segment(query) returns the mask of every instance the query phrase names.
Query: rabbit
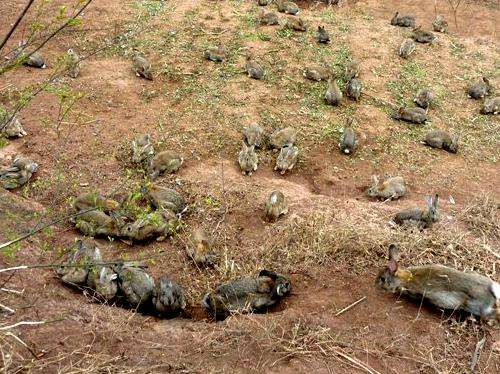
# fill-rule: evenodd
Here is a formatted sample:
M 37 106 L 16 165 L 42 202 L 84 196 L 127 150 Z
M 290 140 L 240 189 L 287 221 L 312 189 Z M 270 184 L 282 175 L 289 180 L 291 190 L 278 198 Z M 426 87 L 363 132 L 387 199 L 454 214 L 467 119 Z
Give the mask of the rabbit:
M 370 197 L 388 200 L 395 199 L 402 197 L 406 194 L 407 189 L 406 184 L 403 177 L 388 177 L 380 184 L 377 176 L 372 176 L 373 184 L 368 188 L 366 193 Z
M 38 164 L 32 160 L 24 156 L 18 155 L 13 159 L 11 166 L 0 170 L 0 186 L 4 188 L 9 190 L 18 188 L 22 186 L 28 182 L 31 178 L 33 174 L 38 170 Z
M 406 209 L 397 213 L 394 218 L 394 222 L 398 225 L 406 225 L 417 226 L 417 228 L 422 229 L 431 228 L 434 223 L 439 221 L 438 206 L 438 194 L 434 194 L 436 195 L 432 197 L 427 197 L 427 207 L 425 210 L 418 208 L 412 208 Z
M 340 105 L 343 95 L 337 84 L 335 79 L 329 78 L 328 83 L 327 89 L 324 96 L 326 101 L 329 105 L 336 106 Z
M 269 147 L 276 149 L 280 149 L 286 146 L 293 146 L 296 141 L 297 131 L 291 127 L 287 127 L 282 129 L 277 130 L 271 134 L 269 141 Z
M 394 26 L 407 27 L 415 27 L 416 22 L 415 21 L 415 17 L 410 15 L 400 16 L 399 12 L 398 13 L 397 11 L 391 20 L 390 24 Z
M 292 170 L 296 164 L 299 152 L 298 147 L 291 145 L 286 145 L 281 149 L 276 161 L 276 165 L 274 170 L 279 170 L 282 175 L 286 173 L 286 171 Z
M 15 58 L 21 59 L 23 65 L 37 68 L 44 69 L 47 67 L 45 61 L 43 57 L 39 52 L 35 52 L 30 55 L 25 53 L 24 50 L 27 44 L 27 41 L 21 41 L 17 50 L 15 53 Z
M 481 109 L 481 113 L 484 114 L 490 114 L 497 115 L 500 111 L 500 97 L 492 97 L 494 98 L 485 99 L 485 100 Z
M 238 163 L 242 172 L 242 174 L 251 176 L 253 172 L 257 171 L 258 165 L 258 159 L 257 155 L 255 151 L 255 146 L 248 146 L 242 141 L 242 148 L 238 155 Z
M 161 174 L 165 173 L 170 174 L 174 173 L 179 170 L 185 159 L 173 151 L 167 150 L 160 152 L 151 159 L 149 167 L 150 175 L 151 179 L 154 180 Z
M 167 217 L 168 210 L 159 212 L 158 211 L 147 214 L 135 220 L 134 222 L 124 225 L 121 231 L 120 235 L 125 238 L 133 242 L 142 242 L 154 239 L 157 241 L 162 241 L 176 232 L 180 224 L 177 218 L 173 214 Z
M 103 236 L 104 237 L 118 237 L 121 235 L 121 231 L 123 224 L 122 220 L 98 210 L 91 211 L 79 214 L 75 219 L 75 228 L 79 230 L 83 235 L 91 237 Z
M 159 314 L 169 316 L 177 314 L 183 311 L 186 307 L 186 302 L 183 289 L 179 285 L 174 282 L 167 276 L 163 276 L 157 281 L 153 290 L 152 299 L 153 307 Z
M 416 48 L 416 44 L 414 40 L 409 38 L 405 39 L 404 39 L 400 46 L 398 50 L 398 55 L 404 59 L 408 59 L 413 52 L 414 52 Z
M 278 16 L 273 12 L 267 12 L 263 9 L 261 9 L 259 13 L 259 21 L 260 25 L 268 25 L 266 26 L 278 25 Z
M 294 2 L 281 0 L 277 0 L 275 1 L 276 3 L 278 12 L 294 15 L 296 15 L 299 11 L 299 7 Z
M 264 69 L 260 66 L 260 64 L 255 61 L 251 55 L 246 55 L 246 60 L 245 69 L 249 77 L 255 79 L 259 80 L 263 78 L 265 74 L 265 73 Z
M 265 143 L 264 135 L 264 131 L 261 126 L 254 122 L 243 128 L 243 134 L 244 140 L 248 146 L 253 146 L 256 148 L 262 148 Z
M 291 281 L 286 277 L 264 269 L 255 277 L 248 277 L 236 279 L 229 283 L 220 286 L 213 292 L 206 294 L 202 300 L 202 304 L 207 310 L 212 315 L 217 319 L 223 319 L 233 312 L 239 313 L 246 312 L 262 313 L 275 304 L 281 299 L 291 293 Z
M 107 301 L 112 300 L 116 295 L 118 291 L 118 287 L 117 280 L 118 276 L 112 268 L 107 266 L 97 266 L 89 269 L 89 274 L 87 280 L 87 286 L 93 290 L 101 298 Z
M 492 89 L 488 78 L 487 77 L 483 77 L 478 81 L 469 86 L 468 91 L 468 97 L 470 98 L 477 99 L 481 99 L 490 94 Z
M 148 134 L 140 135 L 133 139 L 132 144 L 132 162 L 138 164 L 144 161 L 148 160 L 154 156 L 155 151 L 153 145 L 151 141 L 151 136 Z
M 419 26 L 415 28 L 414 27 L 412 37 L 416 42 L 424 44 L 428 43 L 432 43 L 436 40 L 436 36 L 431 32 L 430 31 L 422 30 L 420 26 Z
M 427 113 L 423 108 L 417 107 L 412 108 L 406 107 L 400 107 L 396 113 L 392 115 L 392 119 L 400 120 L 411 123 L 419 124 L 423 124 L 428 120 Z
M 286 20 L 284 27 L 295 31 L 301 32 L 305 32 L 307 29 L 307 27 L 303 19 L 302 19 L 298 17 L 288 17 Z
M 350 81 L 350 80 L 359 76 L 360 68 L 360 64 L 358 60 L 357 59 L 353 59 L 347 63 L 345 67 L 345 70 L 344 77 L 346 81 Z
M 304 70 L 303 74 L 306 79 L 317 81 L 328 80 L 329 78 L 333 76 L 333 72 L 331 68 L 327 67 L 315 66 L 310 66 L 312 67 L 308 67 Z
M 318 26 L 317 33 L 317 39 L 319 43 L 321 43 L 325 44 L 330 42 L 330 38 L 329 34 L 326 30 L 324 26 Z
M 226 50 L 224 46 L 220 46 L 216 47 L 211 47 L 205 50 L 203 55 L 205 59 L 215 62 L 222 62 L 226 60 Z
M 218 255 L 212 249 L 213 241 L 205 231 L 200 228 L 196 228 L 191 234 L 188 240 L 186 247 L 186 253 L 189 258 L 195 262 L 195 264 L 203 266 L 213 266 L 218 260 Z
M 134 54 L 132 60 L 132 69 L 137 76 L 140 77 L 144 78 L 148 80 L 153 80 L 152 67 L 151 63 L 144 57 L 137 52 L 134 52 Z
M 80 67 L 81 63 L 80 58 L 76 52 L 72 49 L 70 47 L 67 52 L 67 71 L 68 75 L 72 78 L 77 78 L 80 72 Z
M 17 116 L 6 113 L 2 116 L 0 111 L 0 135 L 9 138 L 20 138 L 26 136 L 27 132 L 23 128 Z
M 360 80 L 356 78 L 352 78 L 347 84 L 346 89 L 346 93 L 348 97 L 356 101 L 359 101 L 362 92 L 363 86 Z
M 416 104 L 418 106 L 424 109 L 430 108 L 433 104 L 435 100 L 435 96 L 433 92 L 430 90 L 426 89 L 422 89 L 417 92 L 417 93 L 413 100 Z
M 64 264 L 73 266 L 62 266 L 56 270 L 58 276 L 61 277 L 62 282 L 68 284 L 82 286 L 86 285 L 90 269 L 92 268 L 94 263 L 102 261 L 101 253 L 95 242 L 90 239 L 77 239 L 68 260 Z
M 456 153 L 458 149 L 458 142 L 459 138 L 457 135 L 448 133 L 448 132 L 441 130 L 433 130 L 426 134 L 425 138 L 423 141 L 423 143 L 433 148 L 439 148 L 447 151 L 452 153 Z
M 120 291 L 125 297 L 128 303 L 135 308 L 150 304 L 152 300 L 153 292 L 155 286 L 154 281 L 150 274 L 146 271 L 143 264 L 137 264 L 130 262 L 126 262 L 115 267 L 115 270 L 118 276 L 118 283 Z
M 172 189 L 164 187 L 154 184 L 148 184 L 150 185 L 141 187 L 141 192 L 151 203 L 154 208 L 160 210 L 168 210 L 179 216 L 185 213 L 188 209 L 188 205 L 184 197 L 178 192 Z
M 266 200 L 265 205 L 265 214 L 266 218 L 269 222 L 273 222 L 277 220 L 280 216 L 288 213 L 288 204 L 286 203 L 284 194 L 280 191 L 274 190 L 276 191 L 272 191 Z
M 357 147 L 358 143 L 357 137 L 355 132 L 351 126 L 356 122 L 351 118 L 349 118 L 346 127 L 344 127 L 342 136 L 339 144 L 338 145 L 341 151 L 346 154 L 352 154 Z
M 446 33 L 448 29 L 448 23 L 444 18 L 442 15 L 437 15 L 435 19 L 432 24 L 433 28 L 433 30 L 437 32 Z
M 73 203 L 73 208 L 78 212 L 87 210 L 95 208 L 107 213 L 114 211 L 118 209 L 120 205 L 120 203 L 112 199 L 108 199 L 102 195 L 95 193 L 83 193 L 78 195 Z
M 400 268 L 398 264 L 399 256 L 399 248 L 392 243 L 389 247 L 389 261 L 387 267 L 380 271 L 376 279 L 376 285 L 383 290 L 396 294 L 403 294 L 420 301 L 424 299 L 439 308 L 451 310 L 460 310 L 477 316 L 484 320 L 499 320 L 500 312 L 499 304 L 500 298 L 500 284 L 487 277 L 473 272 L 463 272 L 450 267 L 434 264 L 404 268 Z
M 270 4 L 271 4 L 272 0 L 258 0 L 258 5 L 261 6 L 266 6 Z

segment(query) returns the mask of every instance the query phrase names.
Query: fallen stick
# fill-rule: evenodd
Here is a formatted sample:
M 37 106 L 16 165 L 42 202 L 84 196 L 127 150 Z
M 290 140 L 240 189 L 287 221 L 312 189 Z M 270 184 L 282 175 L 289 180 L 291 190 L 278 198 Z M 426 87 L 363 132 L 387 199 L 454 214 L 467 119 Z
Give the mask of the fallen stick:
M 0 308 L 1 308 L 12 314 L 15 313 L 15 310 L 0 303 Z
M 482 352 L 484 346 L 486 341 L 486 337 L 484 337 L 479 341 L 477 342 L 474 353 L 473 354 L 471 359 L 470 368 L 471 373 L 474 372 Z
M 35 326 L 45 324 L 62 321 L 65 318 L 60 318 L 58 319 L 46 321 L 21 321 L 14 324 L 0 327 L 0 331 L 4 331 L 12 329 L 19 326 Z
M 366 299 L 366 296 L 365 296 L 360 299 L 349 305 L 335 314 L 335 316 L 338 316 L 352 308 L 358 304 Z
M 354 357 L 352 357 L 347 354 L 343 352 L 338 350 L 334 350 L 335 354 L 336 354 L 342 357 L 351 363 L 369 373 L 370 374 L 381 374 L 381 373 L 370 367 L 366 365 L 365 364 Z

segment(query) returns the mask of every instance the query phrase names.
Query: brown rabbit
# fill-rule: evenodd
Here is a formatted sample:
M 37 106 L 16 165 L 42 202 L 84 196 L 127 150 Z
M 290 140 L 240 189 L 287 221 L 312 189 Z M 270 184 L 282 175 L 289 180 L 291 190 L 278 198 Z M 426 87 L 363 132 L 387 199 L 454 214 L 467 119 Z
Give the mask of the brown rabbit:
M 373 197 L 381 199 L 397 199 L 404 196 L 407 190 L 405 180 L 401 177 L 388 177 L 380 184 L 377 176 L 372 176 L 373 184 L 368 188 L 366 193 L 369 197 Z
M 162 276 L 156 283 L 156 285 L 153 291 L 152 302 L 155 309 L 160 315 L 172 316 L 178 314 L 186 308 L 186 300 L 184 294 L 184 290 L 176 283 L 166 276 Z
M 356 122 L 351 118 L 349 118 L 346 127 L 344 127 L 341 139 L 338 145 L 341 151 L 346 154 L 352 154 L 355 150 L 357 148 L 358 142 L 356 134 L 352 126 Z
M 144 57 L 137 52 L 134 52 L 134 54 L 132 60 L 132 69 L 137 76 L 140 77 L 144 78 L 148 80 L 153 80 L 152 67 L 151 63 Z
M 295 31 L 301 32 L 305 32 L 307 28 L 306 24 L 305 24 L 304 20 L 298 17 L 288 17 L 286 21 L 284 27 Z
M 340 105 L 341 102 L 343 97 L 342 91 L 339 88 L 337 84 L 335 79 L 329 78 L 328 83 L 327 89 L 324 96 L 326 101 L 329 105 L 336 106 Z
M 360 64 L 358 60 L 357 59 L 353 59 L 347 63 L 345 67 L 345 70 L 344 77 L 346 81 L 350 81 L 351 79 L 356 78 L 359 76 L 360 68 Z
M 413 54 L 416 49 L 416 44 L 414 40 L 409 38 L 408 38 L 404 40 L 403 41 L 398 50 L 398 55 L 404 59 L 408 59 L 409 58 L 411 54 Z
M 186 247 L 186 252 L 188 257 L 195 262 L 195 264 L 202 266 L 213 266 L 218 260 L 218 255 L 212 250 L 213 241 L 205 231 L 200 228 L 198 228 L 193 231 L 188 240 Z
M 413 32 L 412 37 L 416 42 L 425 44 L 426 43 L 432 43 L 437 39 L 435 35 L 431 32 L 430 31 L 422 30 L 420 26 L 414 28 Z
M 434 94 L 431 90 L 427 89 L 422 89 L 417 92 L 417 93 L 414 99 L 414 102 L 420 107 L 424 109 L 426 109 L 432 106 L 434 102 L 435 98 Z
M 448 23 L 442 15 L 437 15 L 435 19 L 432 24 L 433 28 L 433 30 L 437 32 L 446 33 L 448 29 Z
M 420 124 L 425 123 L 428 119 L 427 113 L 425 109 L 418 107 L 400 107 L 396 113 L 392 115 L 392 119 L 400 120 L 411 123 Z
M 204 51 L 204 55 L 203 53 L 204 58 L 210 61 L 217 62 L 222 62 L 226 60 L 226 50 L 224 46 L 220 46 L 216 47 L 211 47 Z
M 110 212 L 115 210 L 119 208 L 120 203 L 112 199 L 109 199 L 100 194 L 96 193 L 83 193 L 77 196 L 73 204 L 73 208 L 78 212 L 88 210 L 94 208 L 106 212 Z
M 184 197 L 178 192 L 173 189 L 165 187 L 152 183 L 141 187 L 141 192 L 150 202 L 153 207 L 158 210 L 165 210 L 170 211 L 179 216 L 186 212 L 188 209 L 188 205 Z
M 481 109 L 481 113 L 484 114 L 491 114 L 496 115 L 500 113 L 500 97 L 495 97 L 486 99 L 485 100 Z
M 420 229 L 424 229 L 432 227 L 435 222 L 439 221 L 438 204 L 438 194 L 435 194 L 435 196 L 427 198 L 427 209 L 413 208 L 406 209 L 396 214 L 394 218 L 394 222 L 399 225 L 408 225 L 415 226 Z
M 327 67 L 317 66 L 309 66 L 311 67 L 306 67 L 306 68 L 303 73 L 304 77 L 310 80 L 319 81 L 327 80 L 331 77 L 333 76 L 333 72 L 331 68 Z
M 319 43 L 323 43 L 324 44 L 329 43 L 330 39 L 329 33 L 326 30 L 324 26 L 318 26 L 317 33 L 317 39 Z
M 401 16 L 397 11 L 391 20 L 390 24 L 394 26 L 407 27 L 415 27 L 415 22 L 416 24 L 415 18 L 414 16 L 408 15 Z
M 242 141 L 242 148 L 238 155 L 238 163 L 243 174 L 246 175 L 250 175 L 257 170 L 258 166 L 258 158 L 254 146 L 248 146 Z
M 73 265 L 71 266 L 63 266 L 57 269 L 56 272 L 63 282 L 72 285 L 83 286 L 87 284 L 87 279 L 90 269 L 94 266 L 93 263 L 98 263 L 102 261 L 101 253 L 94 240 L 88 239 L 78 239 L 72 249 L 68 259 L 63 265 Z
M 284 13 L 294 15 L 298 13 L 299 11 L 299 7 L 295 3 L 291 1 L 279 0 L 275 0 L 278 11 Z
M 469 86 L 468 90 L 468 94 L 469 98 L 477 99 L 481 99 L 490 94 L 492 89 L 491 85 L 488 78 L 487 77 L 483 77 L 478 81 Z
M 2 110 L 0 106 L 0 135 L 9 138 L 20 138 L 27 135 L 27 132 L 23 128 L 17 116 L 9 114 L 10 113 L 4 112 L 2 115 Z
M 259 80 L 263 78 L 265 74 L 265 70 L 261 67 L 261 65 L 254 60 L 252 54 L 251 56 L 250 54 L 246 56 L 246 60 L 245 69 L 249 77 L 255 79 Z
M 180 168 L 184 161 L 184 160 L 180 155 L 175 152 L 168 150 L 159 153 L 152 158 L 149 166 L 150 174 L 151 179 L 154 180 L 161 174 L 165 173 L 169 174 L 174 173 Z
M 298 147 L 291 145 L 286 145 L 281 149 L 279 154 L 277 158 L 276 165 L 274 170 L 279 170 L 282 175 L 289 171 L 293 169 L 296 164 L 298 157 L 299 152 Z
M 107 214 L 99 210 L 91 211 L 79 214 L 75 219 L 75 228 L 79 230 L 84 235 L 90 237 L 119 237 L 121 234 L 121 229 L 124 224 L 121 219 Z
M 259 13 L 259 21 L 260 25 L 268 25 L 266 26 L 278 25 L 278 16 L 273 12 L 267 12 L 263 9 L 261 9 Z
M 284 194 L 280 191 L 275 191 L 271 192 L 266 201 L 265 206 L 265 214 L 268 221 L 273 222 L 277 220 L 281 215 L 288 213 L 288 206 L 285 200 Z
M 213 292 L 206 294 L 202 301 L 202 305 L 206 308 L 209 313 L 217 319 L 224 319 L 231 313 L 241 313 L 248 312 L 261 313 L 266 312 L 268 308 L 275 304 L 281 299 L 286 296 L 291 292 L 291 281 L 286 277 L 267 270 L 261 270 L 257 277 L 251 277 L 241 278 L 220 286 Z
M 154 285 L 154 281 L 150 274 L 145 269 L 143 264 L 136 264 L 131 262 L 127 262 L 114 267 L 118 277 L 119 289 L 126 299 L 128 304 L 135 308 L 146 305 L 150 305 L 153 294 Z
M 356 101 L 359 101 L 362 91 L 363 87 L 362 83 L 359 79 L 355 78 L 353 78 L 347 83 L 346 88 L 346 93 L 348 97 Z
M 293 146 L 296 141 L 297 131 L 291 127 L 287 127 L 282 129 L 277 130 L 271 134 L 269 144 L 270 147 L 276 149 L 280 149 L 286 146 Z
M 136 219 L 134 222 L 124 225 L 120 232 L 120 236 L 134 242 L 142 242 L 151 240 L 162 241 L 174 234 L 178 229 L 180 224 L 177 218 L 173 215 L 168 216 L 161 211 L 156 211 Z
M 439 308 L 450 310 L 460 310 L 480 317 L 485 320 L 495 320 L 500 321 L 500 284 L 486 277 L 476 273 L 459 271 L 453 268 L 434 264 L 404 268 L 400 268 L 398 264 L 399 256 L 399 248 L 392 243 L 389 247 L 389 261 L 387 267 L 380 271 L 376 279 L 376 285 L 383 290 L 396 294 L 403 294 L 420 301 L 424 299 Z

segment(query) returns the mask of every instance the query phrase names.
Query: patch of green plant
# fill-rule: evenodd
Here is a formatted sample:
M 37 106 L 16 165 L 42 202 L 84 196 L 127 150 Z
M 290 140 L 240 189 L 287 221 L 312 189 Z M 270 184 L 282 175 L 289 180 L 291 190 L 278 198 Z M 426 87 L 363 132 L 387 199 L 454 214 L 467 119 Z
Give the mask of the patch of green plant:
M 0 148 L 2 148 L 8 145 L 9 144 L 8 139 L 1 136 L 0 137 Z

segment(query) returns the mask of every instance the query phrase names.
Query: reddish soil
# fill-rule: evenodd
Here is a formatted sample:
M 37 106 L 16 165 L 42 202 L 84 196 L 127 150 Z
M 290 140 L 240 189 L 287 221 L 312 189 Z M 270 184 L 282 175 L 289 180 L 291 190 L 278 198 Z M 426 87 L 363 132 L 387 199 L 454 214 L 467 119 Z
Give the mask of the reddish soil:
M 276 36 L 273 27 L 257 29 L 272 36 L 269 42 L 244 33 L 256 33 L 244 15 L 256 12 L 254 1 L 164 1 L 165 13 L 148 21 L 151 30 L 116 42 L 113 47 L 86 60 L 77 79 L 62 78 L 54 86 L 65 86 L 85 94 L 56 131 L 59 102 L 57 95 L 45 91 L 34 98 L 18 115 L 29 135 L 0 147 L 0 165 L 6 165 L 14 154 L 22 153 L 37 161 L 40 169 L 27 187 L 13 192 L 0 192 L 0 243 L 14 238 L 40 222 L 68 213 L 69 200 L 81 192 L 94 190 L 118 198 L 139 187 L 145 174 L 130 163 L 130 142 L 137 134 L 150 132 L 158 149 L 176 149 L 186 160 L 177 174 L 160 178 L 158 183 L 182 190 L 192 206 L 184 232 L 168 241 L 134 246 L 98 239 L 106 259 L 159 256 L 148 264 L 154 277 L 167 273 L 186 289 L 190 306 L 185 317 L 163 320 L 114 305 L 99 304 L 89 295 L 64 287 L 51 269 L 40 268 L 0 274 L 1 287 L 23 291 L 22 295 L 1 291 L 0 303 L 16 310 L 14 314 L 2 314 L 1 326 L 23 321 L 51 321 L 40 326 L 21 326 L 12 330 L 30 349 L 0 331 L 1 362 L 7 372 L 134 372 L 153 373 L 176 372 L 465 373 L 478 340 L 487 337 L 476 371 L 483 373 L 500 373 L 500 331 L 495 327 L 446 314 L 376 290 L 373 279 L 385 262 L 387 243 L 398 237 L 408 248 L 406 264 L 436 260 L 465 269 L 483 271 L 498 282 L 499 237 L 473 226 L 460 215 L 474 200 L 490 196 L 496 205 L 498 219 L 500 126 L 498 116 L 478 120 L 478 103 L 465 98 L 464 85 L 483 73 L 492 73 L 492 82 L 499 87 L 498 3 L 466 1 L 458 13 L 458 29 L 446 2 L 438 1 L 438 11 L 450 21 L 450 34 L 440 35 L 437 46 L 417 50 L 415 59 L 427 71 L 425 79 L 444 92 L 441 105 L 432 112 L 432 124 L 455 130 L 465 139 L 463 149 L 456 155 L 422 147 L 414 132 L 393 120 L 366 97 L 336 111 L 305 103 L 313 96 L 305 93 L 314 84 L 301 80 L 300 72 L 310 56 L 296 62 L 298 47 L 310 54 L 312 46 L 296 36 L 288 39 Z M 434 1 L 366 1 L 351 1 L 332 12 L 323 5 L 299 3 L 312 30 L 325 19 L 335 19 L 328 26 L 335 31 L 335 43 L 328 47 L 335 51 L 344 43 L 362 63 L 362 78 L 370 95 L 389 101 L 397 100 L 386 84 L 403 74 L 394 51 L 408 32 L 388 25 L 395 10 L 413 15 L 428 29 L 434 17 Z M 83 16 L 86 32 L 64 31 L 42 49 L 49 66 L 45 71 L 22 67 L 0 75 L 0 105 L 11 107 L 22 89 L 47 78 L 54 70 L 56 58 L 75 45 L 83 55 L 117 32 L 124 32 L 141 11 L 133 2 L 95 0 Z M 224 281 L 252 273 L 267 265 L 291 275 L 294 293 L 266 315 L 237 315 L 216 323 L 209 320 L 199 305 L 200 296 Z M 240 143 L 242 125 L 258 120 L 269 131 L 288 124 L 299 129 L 300 162 L 292 173 L 282 176 L 273 171 L 275 153 L 261 150 L 259 169 L 250 178 L 242 175 L 234 162 Z M 59 262 L 78 234 L 68 221 L 22 241 L 11 255 L 0 256 L 0 267 Z M 424 205 L 424 197 L 432 192 L 441 194 L 443 221 L 427 233 L 394 233 L 386 226 L 390 216 L 402 208 Z M 214 270 L 199 270 L 186 260 L 183 243 L 190 229 L 199 225 L 211 231 L 226 261 Z M 402 174 L 408 181 L 409 195 L 394 202 L 371 202 L 364 193 L 372 174 Z M 352 159 L 338 153 L 336 135 L 321 135 L 342 122 L 353 112 L 360 122 L 360 150 Z M 290 213 L 274 225 L 263 221 L 262 204 L 272 189 L 281 189 L 290 201 Z M 251 83 L 241 71 L 245 47 L 249 48 L 271 67 L 268 79 Z M 158 72 L 152 83 L 135 77 L 129 59 L 132 46 L 138 46 L 150 59 Z M 201 60 L 203 48 L 221 41 L 232 48 L 229 68 Z M 26 2 L 6 0 L 0 6 L 0 35 L 4 35 Z M 364 297 L 364 301 L 337 317 L 336 312 Z M 321 240 L 327 232 L 339 233 L 330 242 Z M 16 33 L 7 47 L 13 48 L 22 35 Z M 61 1 L 56 1 L 45 13 L 52 14 Z

